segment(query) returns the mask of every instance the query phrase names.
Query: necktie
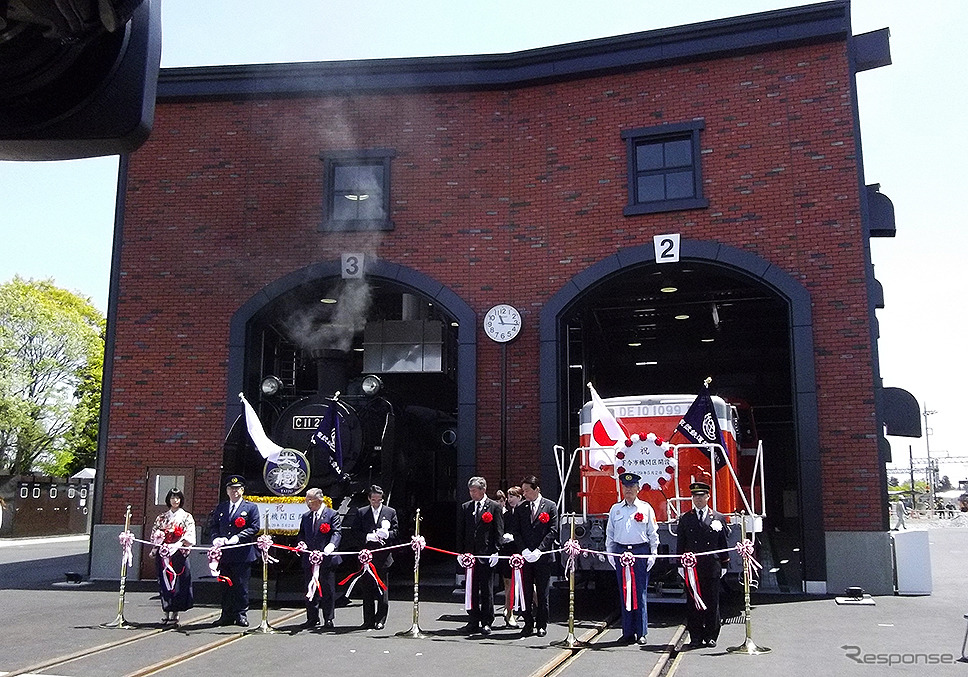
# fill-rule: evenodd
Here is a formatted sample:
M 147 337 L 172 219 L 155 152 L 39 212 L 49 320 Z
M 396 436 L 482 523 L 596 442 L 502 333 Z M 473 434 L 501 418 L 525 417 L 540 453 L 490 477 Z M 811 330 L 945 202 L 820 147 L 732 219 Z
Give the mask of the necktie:
M 537 519 L 538 511 L 538 506 L 537 502 L 533 502 L 535 503 L 532 503 L 532 522 L 533 522 Z

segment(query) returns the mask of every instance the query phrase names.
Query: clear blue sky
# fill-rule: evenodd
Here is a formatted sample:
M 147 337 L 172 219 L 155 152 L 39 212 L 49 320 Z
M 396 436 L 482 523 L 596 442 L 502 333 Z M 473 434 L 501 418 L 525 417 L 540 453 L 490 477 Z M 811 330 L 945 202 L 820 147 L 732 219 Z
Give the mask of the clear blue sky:
M 932 455 L 967 455 L 968 448 L 957 442 L 960 397 L 967 369 L 958 352 L 968 325 L 959 302 L 968 287 L 959 270 L 968 242 L 961 215 L 961 160 L 968 156 L 962 122 L 968 103 L 968 81 L 963 76 L 967 44 L 958 31 L 968 24 L 968 3 L 959 1 L 855 0 L 851 9 L 854 34 L 890 27 L 893 65 L 858 75 L 866 182 L 879 184 L 895 205 L 898 234 L 895 239 L 876 239 L 872 244 L 875 272 L 884 287 L 886 309 L 879 311 L 881 372 L 886 386 L 904 387 L 936 413 L 930 416 Z M 163 0 L 163 67 L 249 63 L 499 53 L 624 34 L 805 4 L 780 0 L 683 0 L 673 3 L 652 0 L 449 0 L 373 0 L 367 3 L 314 0 L 274 4 L 249 0 Z M 15 276 L 46 278 L 91 298 L 100 309 L 106 309 L 118 161 L 116 157 L 57 163 L 0 163 L 0 182 L 5 198 L 0 224 L 0 282 Z M 896 459 L 906 461 L 909 443 L 916 457 L 925 457 L 925 439 L 890 438 Z M 941 464 L 950 480 L 968 479 L 968 465 Z

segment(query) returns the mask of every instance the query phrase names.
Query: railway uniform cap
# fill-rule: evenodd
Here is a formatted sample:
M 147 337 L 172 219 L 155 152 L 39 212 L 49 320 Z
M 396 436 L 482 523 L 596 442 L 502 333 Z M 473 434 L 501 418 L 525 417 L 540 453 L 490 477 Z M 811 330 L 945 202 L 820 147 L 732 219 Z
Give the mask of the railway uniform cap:
M 627 472 L 622 474 L 619 478 L 622 485 L 630 486 L 633 485 L 639 485 L 641 480 L 640 476 L 634 473 Z
M 238 487 L 245 488 L 245 481 L 243 476 L 239 475 L 232 475 L 227 478 L 225 487 Z
M 690 490 L 691 494 L 710 494 L 710 486 L 703 482 L 693 482 L 690 486 Z

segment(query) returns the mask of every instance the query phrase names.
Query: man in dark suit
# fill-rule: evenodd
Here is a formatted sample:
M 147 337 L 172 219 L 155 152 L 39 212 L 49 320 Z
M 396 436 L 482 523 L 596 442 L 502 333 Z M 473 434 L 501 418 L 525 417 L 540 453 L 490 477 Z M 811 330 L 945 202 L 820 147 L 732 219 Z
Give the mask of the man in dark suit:
M 475 559 L 475 565 L 472 570 L 471 607 L 468 611 L 469 621 L 463 629 L 468 635 L 479 631 L 484 635 L 490 635 L 494 617 L 494 602 L 492 568 L 498 564 L 498 551 L 504 528 L 502 509 L 500 505 L 486 496 L 486 480 L 482 477 L 472 477 L 468 483 L 468 490 L 471 500 L 462 505 L 457 534 L 457 548 L 459 553 L 469 553 L 482 556 Z
M 513 521 L 514 539 L 526 562 L 522 570 L 523 591 L 525 602 L 524 625 L 521 636 L 528 637 L 536 631 L 538 636 L 546 636 L 549 613 L 549 601 L 550 581 L 554 562 L 553 555 L 547 551 L 554 548 L 558 537 L 558 515 L 556 505 L 551 501 L 541 496 L 538 480 L 534 475 L 523 478 L 521 485 L 524 501 L 516 508 Z
M 707 609 L 703 610 L 697 608 L 691 586 L 687 606 L 687 629 L 690 634 L 690 643 L 692 647 L 706 646 L 715 647 L 721 627 L 719 604 L 721 580 L 729 563 L 729 552 L 710 555 L 698 555 L 698 553 L 728 548 L 727 539 L 729 528 L 725 516 L 708 506 L 710 486 L 703 482 L 694 482 L 690 486 L 694 508 L 679 518 L 677 530 L 677 551 L 680 555 L 687 552 L 696 554 L 696 572 L 700 596 Z
M 210 516 L 209 529 L 213 545 L 223 548 L 219 567 L 220 573 L 231 583 L 222 589 L 222 612 L 217 625 L 229 625 L 234 624 L 244 627 L 249 626 L 246 614 L 249 604 L 248 589 L 252 563 L 256 558 L 255 549 L 252 544 L 260 528 L 260 514 L 256 504 L 244 499 L 244 477 L 232 474 L 226 481 L 226 490 L 229 500 L 219 504 Z M 246 544 L 239 547 L 226 547 Z
M 376 549 L 394 545 L 398 536 L 398 523 L 396 511 L 383 503 L 384 491 L 377 485 L 371 485 L 367 492 L 369 505 L 358 509 L 355 521 L 355 529 L 363 538 L 363 547 L 367 549 Z M 363 604 L 363 621 L 362 628 L 380 630 L 384 628 L 388 613 L 388 591 L 379 587 L 370 574 L 364 573 L 359 582 Z M 392 551 L 374 552 L 372 562 L 381 581 L 388 586 L 388 571 L 393 562 Z
M 332 554 L 340 545 L 342 517 L 325 503 L 322 489 L 312 488 L 307 491 L 305 500 L 309 511 L 302 516 L 298 536 L 298 547 L 303 550 L 301 557 L 307 594 L 307 619 L 303 627 L 314 628 L 319 624 L 321 610 L 325 628 L 334 628 L 335 590 L 334 570 L 341 562 L 341 556 Z M 318 551 L 324 556 L 318 565 L 317 586 L 313 582 L 315 566 L 309 551 Z M 310 597 L 310 585 L 314 585 Z

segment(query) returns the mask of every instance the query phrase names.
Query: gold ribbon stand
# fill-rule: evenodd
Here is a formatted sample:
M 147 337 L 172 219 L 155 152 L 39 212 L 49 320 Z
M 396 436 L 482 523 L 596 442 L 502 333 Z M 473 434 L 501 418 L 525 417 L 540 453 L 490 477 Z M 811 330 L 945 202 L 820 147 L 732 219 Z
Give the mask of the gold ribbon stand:
M 569 603 L 568 626 L 568 633 L 565 639 L 560 641 L 551 642 L 551 645 L 571 649 L 581 649 L 588 646 L 587 642 L 582 642 L 577 639 L 574 633 L 575 621 L 575 567 L 571 567 L 569 575 Z M 569 519 L 570 523 L 570 540 L 575 540 L 575 531 L 576 513 L 569 513 L 562 516 Z
M 245 632 L 250 633 L 273 634 L 277 632 L 268 622 L 268 561 L 269 557 L 268 549 L 262 555 L 263 564 L 262 571 L 263 580 L 262 601 L 262 618 L 259 626 Z M 268 535 L 269 531 L 269 511 L 267 510 L 265 517 L 265 522 L 263 528 L 263 535 Z
M 120 574 L 120 586 L 119 593 L 118 612 L 116 618 L 109 623 L 101 624 L 101 628 L 112 628 L 129 629 L 137 627 L 128 623 L 124 617 L 123 613 L 124 605 L 125 587 L 127 570 L 127 559 L 123 550 Z M 131 507 L 129 504 L 126 508 L 124 533 L 129 532 L 131 519 Z
M 419 628 L 419 553 L 415 550 L 414 583 L 412 623 L 410 629 L 396 633 L 395 636 L 402 637 L 418 638 L 420 639 L 429 637 Z M 420 524 L 421 520 L 420 509 L 416 510 L 414 538 L 419 538 L 420 534 Z
M 738 646 L 726 648 L 728 653 L 751 655 L 765 654 L 771 652 L 770 648 L 758 646 L 752 639 L 751 620 L 750 583 L 750 579 L 752 568 L 744 559 L 743 565 L 744 577 L 745 613 L 745 621 L 746 637 L 744 642 Z M 740 514 L 741 520 L 741 542 L 746 542 L 746 520 L 747 516 L 745 512 Z

